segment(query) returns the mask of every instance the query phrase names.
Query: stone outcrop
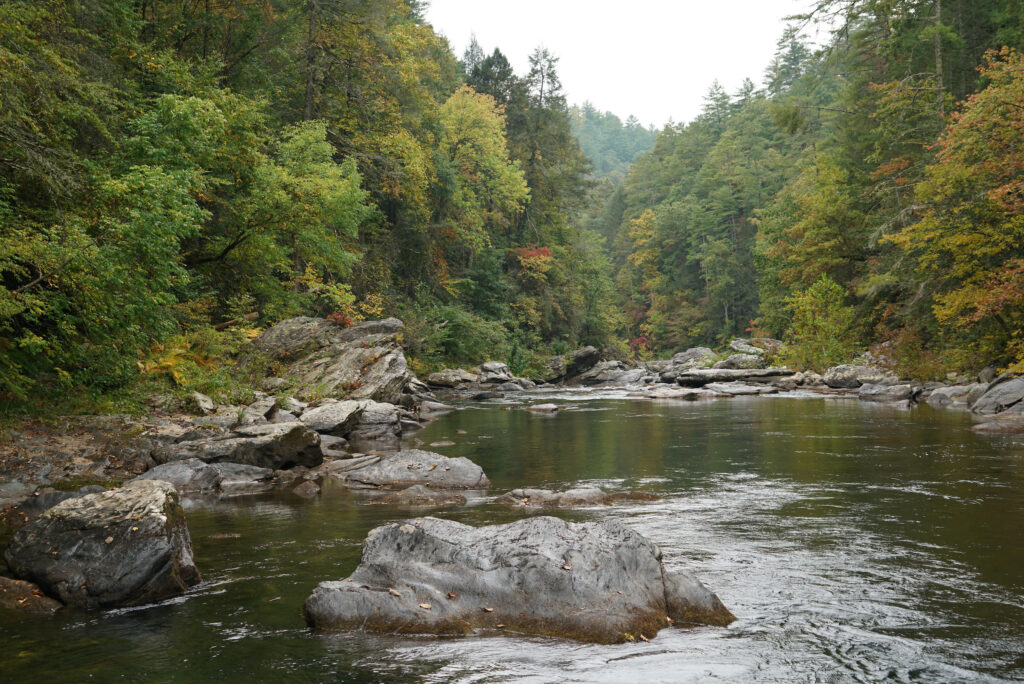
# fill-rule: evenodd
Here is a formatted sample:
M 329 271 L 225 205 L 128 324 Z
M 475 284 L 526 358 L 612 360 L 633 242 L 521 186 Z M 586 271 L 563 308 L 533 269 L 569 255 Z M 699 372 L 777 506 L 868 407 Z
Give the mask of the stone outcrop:
M 300 317 L 284 321 L 270 328 L 254 341 L 253 347 L 261 357 L 286 365 L 280 375 L 289 382 L 300 399 L 312 396 L 330 396 L 398 403 L 411 378 L 399 338 L 404 329 L 402 322 L 394 318 L 378 321 L 366 321 L 346 328 L 325 319 Z
M 659 372 L 659 381 L 667 383 L 675 382 L 680 374 L 691 370 L 710 367 L 718 357 L 712 350 L 706 347 L 697 347 L 675 354 Z
M 467 384 L 479 382 L 479 376 L 463 369 L 445 369 L 431 374 L 426 379 L 428 386 L 440 388 L 456 388 Z
M 52 614 L 63 607 L 61 603 L 45 595 L 38 586 L 29 582 L 0 576 L 0 608 L 28 614 Z
M 182 496 L 222 496 L 226 497 L 256 494 L 268 491 L 274 487 L 274 471 L 270 469 L 234 463 L 207 463 L 199 459 L 192 458 L 160 465 L 137 477 L 134 481 L 149 480 L 158 480 L 171 483 Z
M 589 370 L 577 376 L 570 381 L 573 384 L 580 384 L 588 386 L 607 385 L 628 385 L 637 384 L 641 378 L 649 373 L 644 368 L 631 368 L 621 361 L 604 361 L 596 364 Z
M 921 389 L 910 384 L 883 385 L 873 384 L 864 384 L 859 387 L 858 396 L 862 401 L 893 403 L 897 402 L 912 401 L 920 394 Z
M 876 368 L 868 366 L 844 364 L 827 369 L 823 377 L 824 383 L 833 389 L 855 389 L 865 384 L 896 384 L 895 377 Z
M 349 466 L 344 470 L 331 469 L 329 474 L 344 481 L 348 486 L 359 488 L 377 488 L 402 489 L 416 485 L 425 485 L 437 490 L 486 489 L 491 485 L 480 466 L 465 458 L 450 458 L 428 451 L 414 449 L 384 455 L 363 464 Z
M 201 580 L 192 558 L 191 543 L 177 492 L 171 484 L 160 480 L 129 482 L 124 487 L 64 501 L 51 508 L 16 533 L 3 557 L 16 576 L 36 584 L 49 595 L 67 605 L 88 608 L 131 606 L 158 601 L 181 593 Z
M 725 359 L 714 364 L 713 368 L 718 369 L 758 369 L 766 367 L 764 360 L 761 355 L 753 354 L 738 353 L 731 355 Z
M 972 409 L 975 413 L 984 414 L 994 414 L 1006 411 L 1020 412 L 1024 411 L 1024 378 L 1016 377 L 1010 377 L 1003 379 L 998 379 L 991 383 L 983 395 L 973 404 Z
M 565 371 L 563 377 L 566 379 L 574 377 L 585 372 L 597 364 L 601 357 L 599 350 L 592 346 L 587 346 L 573 352 L 565 367 Z
M 685 387 L 701 387 L 713 383 L 744 382 L 748 383 L 757 382 L 769 383 L 780 378 L 793 376 L 794 372 L 785 368 L 769 368 L 744 370 L 738 369 L 695 369 L 678 374 L 675 379 L 678 384 Z
M 321 582 L 303 605 L 307 624 L 318 629 L 354 629 L 391 633 L 466 634 L 478 629 L 499 628 L 512 632 L 563 637 L 589 642 L 610 643 L 653 637 L 671 621 L 725 626 L 735 619 L 718 598 L 693 577 L 664 568 L 659 547 L 617 521 L 573 523 L 550 517 L 534 517 L 509 524 L 476 528 L 455 522 L 428 517 L 385 525 L 372 530 L 364 543 L 361 563 L 347 580 Z
M 319 435 L 303 422 L 254 425 L 236 428 L 232 431 L 210 437 L 163 445 L 153 449 L 152 457 L 156 463 L 161 464 L 194 458 L 209 463 L 230 462 L 275 470 L 297 466 L 315 467 L 323 461 Z

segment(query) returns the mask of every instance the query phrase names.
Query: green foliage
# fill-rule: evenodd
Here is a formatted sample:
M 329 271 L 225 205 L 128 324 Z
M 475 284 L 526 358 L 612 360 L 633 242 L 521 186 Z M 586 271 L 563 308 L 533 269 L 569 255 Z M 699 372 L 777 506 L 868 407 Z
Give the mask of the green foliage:
M 792 312 L 792 325 L 786 336 L 787 347 L 782 354 L 782 359 L 791 366 L 822 372 L 829 367 L 848 362 L 853 358 L 856 347 L 856 339 L 854 335 L 854 308 L 845 303 L 846 291 L 828 276 L 823 275 L 806 290 L 795 294 L 790 298 L 788 305 Z

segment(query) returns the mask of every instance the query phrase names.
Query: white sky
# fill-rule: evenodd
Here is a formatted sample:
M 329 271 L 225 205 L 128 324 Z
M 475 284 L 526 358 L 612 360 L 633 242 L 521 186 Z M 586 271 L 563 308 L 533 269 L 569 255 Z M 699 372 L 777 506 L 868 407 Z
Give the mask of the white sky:
M 729 93 L 736 92 L 747 76 L 759 86 L 784 28 L 783 17 L 806 11 L 812 0 L 431 0 L 426 16 L 437 32 L 446 36 L 460 59 L 473 33 L 487 54 L 498 46 L 521 76 L 527 69 L 527 57 L 540 44 L 560 58 L 558 71 L 569 102 L 578 105 L 589 99 L 598 109 L 611 111 L 623 119 L 633 113 L 645 125 L 660 127 L 670 119 L 679 122 L 691 121 L 699 112 L 704 94 L 717 77 Z

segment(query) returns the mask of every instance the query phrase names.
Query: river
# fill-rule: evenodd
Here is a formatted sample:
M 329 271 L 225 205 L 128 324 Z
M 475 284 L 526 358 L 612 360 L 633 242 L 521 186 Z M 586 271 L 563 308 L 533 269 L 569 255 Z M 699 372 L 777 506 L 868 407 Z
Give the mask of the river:
M 472 404 L 437 421 L 415 436 L 424 442 L 454 441 L 436 452 L 472 458 L 486 470 L 497 494 L 522 485 L 555 488 L 583 485 L 656 492 L 660 501 L 560 512 L 569 519 L 618 518 L 661 545 L 668 566 L 691 569 L 739 618 L 730 628 L 666 629 L 648 643 L 596 646 L 552 639 L 491 635 L 445 638 L 310 633 L 303 624 L 300 605 L 319 580 L 342 578 L 354 570 L 366 531 L 384 522 L 428 514 L 364 504 L 362 497 L 331 483 L 311 502 L 287 496 L 252 497 L 186 507 L 197 562 L 205 581 L 188 595 L 159 605 L 93 614 L 67 611 L 52 619 L 0 613 L 0 679 L 7 681 L 288 682 L 704 682 L 962 682 L 1024 680 L 1024 438 L 973 434 L 967 414 L 920 407 L 908 409 L 838 399 L 757 397 L 696 403 L 631 400 L 615 392 L 528 392 L 519 401 L 559 403 L 565 409 L 553 416 L 529 413 L 513 404 Z M 528 514 L 476 502 L 462 508 L 436 509 L 432 514 L 478 525 L 509 521 Z

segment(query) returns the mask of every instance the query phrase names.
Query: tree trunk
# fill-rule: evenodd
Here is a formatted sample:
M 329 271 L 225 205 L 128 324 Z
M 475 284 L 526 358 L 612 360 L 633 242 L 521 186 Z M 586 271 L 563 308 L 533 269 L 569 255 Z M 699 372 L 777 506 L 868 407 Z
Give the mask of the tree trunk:
M 316 14 L 316 0 L 309 0 L 309 19 L 306 52 L 306 71 L 304 121 L 313 120 L 314 108 L 315 82 L 315 40 L 317 19 Z

